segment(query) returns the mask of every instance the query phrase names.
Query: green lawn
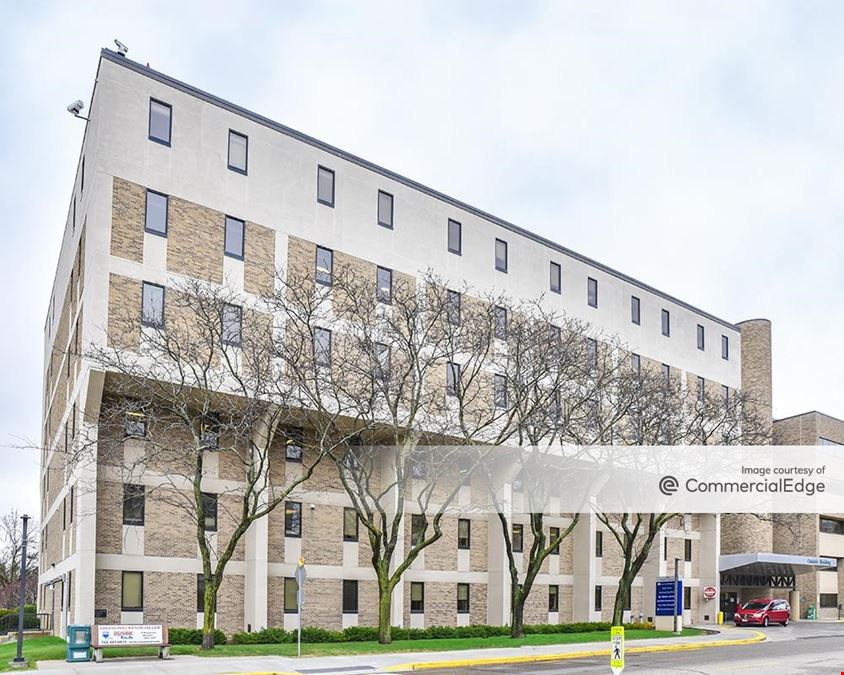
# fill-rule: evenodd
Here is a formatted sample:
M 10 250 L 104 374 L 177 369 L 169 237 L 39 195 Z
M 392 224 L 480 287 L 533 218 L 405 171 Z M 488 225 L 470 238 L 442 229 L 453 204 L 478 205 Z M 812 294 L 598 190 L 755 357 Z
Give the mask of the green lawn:
M 531 634 L 522 639 L 514 640 L 506 637 L 412 640 L 395 641 L 389 645 L 381 645 L 376 642 L 317 643 L 306 643 L 301 646 L 303 656 L 335 655 L 400 652 L 445 651 L 468 649 L 511 647 L 609 641 L 609 632 L 597 631 L 588 633 Z M 269 655 L 292 656 L 296 654 L 296 643 L 255 645 L 220 645 L 210 652 L 202 653 L 196 645 L 176 645 L 171 648 L 171 653 L 221 657 L 230 656 L 265 656 Z M 24 644 L 24 654 L 31 668 L 36 660 L 65 659 L 65 641 L 54 637 L 28 638 Z M 106 657 L 157 655 L 157 649 L 126 649 L 114 648 L 103 651 Z M 675 635 L 668 631 L 642 630 L 627 630 L 625 636 L 627 640 L 670 637 Z M 7 663 L 17 654 L 15 642 L 0 646 L 0 671 L 12 670 Z M 684 629 L 682 635 L 686 637 L 698 635 L 704 632 L 697 629 Z

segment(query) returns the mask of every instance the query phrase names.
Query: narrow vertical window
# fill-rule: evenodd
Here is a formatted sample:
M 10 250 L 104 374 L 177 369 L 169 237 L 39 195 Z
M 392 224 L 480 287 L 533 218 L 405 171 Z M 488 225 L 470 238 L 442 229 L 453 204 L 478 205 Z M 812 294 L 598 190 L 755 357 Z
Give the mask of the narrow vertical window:
M 461 319 L 461 295 L 458 291 L 448 290 L 447 293 L 447 315 L 448 323 L 455 326 L 460 325 Z
M 392 304 L 392 270 L 378 266 L 376 274 L 376 298 L 378 302 L 385 304 Z
M 145 487 L 142 485 L 128 484 L 124 484 L 123 489 L 123 524 L 143 526 L 145 522 Z
M 145 231 L 154 234 L 167 237 L 168 228 L 168 196 L 151 190 L 146 190 L 145 220 Z
M 374 378 L 381 381 L 389 380 L 390 376 L 391 350 L 389 345 L 381 343 L 373 343 L 374 348 L 375 362 L 373 373 Z
M 221 314 L 221 344 L 238 347 L 242 344 L 241 343 L 242 315 L 242 308 L 238 306 L 225 303 L 222 307 Z
M 148 139 L 169 147 L 171 143 L 172 117 L 172 109 L 171 105 L 165 103 L 151 98 L 149 108 L 149 120 Z
M 670 336 L 670 313 L 667 309 L 662 309 L 661 314 L 661 332 L 663 336 Z
M 506 308 L 501 306 L 496 306 L 494 309 L 494 317 L 495 323 L 494 330 L 495 338 L 501 340 L 507 340 L 508 313 Z
M 662 373 L 664 381 L 666 384 L 670 382 L 671 370 L 670 366 L 666 364 L 662 364 Z
M 594 592 L 594 611 L 602 611 L 602 586 L 596 584 Z
M 688 562 L 692 561 L 692 539 L 684 539 L 684 561 Z
M 548 612 L 559 612 L 559 585 L 549 585 L 548 590 Z
M 394 199 L 392 194 L 379 190 L 378 197 L 377 212 L 378 224 L 389 229 L 393 229 L 393 209 Z
M 227 165 L 229 169 L 245 175 L 247 174 L 248 152 L 248 136 L 229 129 L 228 142 L 228 158 Z
M 75 232 L 76 218 L 76 198 L 74 195 L 72 202 L 72 218 L 71 222 L 72 226 L 72 232 Z
M 553 542 L 560 537 L 560 527 L 550 527 L 549 534 L 549 543 Z M 558 541 L 553 547 L 551 551 L 551 555 L 559 555 L 560 551 L 560 544 Z
M 721 389 L 722 400 L 725 406 L 729 406 L 729 387 L 724 385 Z
M 631 296 L 631 322 L 636 325 L 640 325 L 641 321 L 641 308 L 640 299 L 635 296 Z
M 285 459 L 289 462 L 300 463 L 303 461 L 304 447 L 304 431 L 298 427 L 292 427 L 286 433 Z
M 330 330 L 316 327 L 314 334 L 314 361 L 317 366 L 326 367 L 330 366 L 331 360 L 331 343 L 332 335 Z
M 284 577 L 283 596 L 283 603 L 284 613 L 298 613 L 298 585 L 294 577 Z
M 639 375 L 641 371 L 641 356 L 632 352 L 631 357 L 631 369 L 635 375 Z
M 203 511 L 204 511 L 204 521 L 203 526 L 205 531 L 213 532 L 217 531 L 218 497 L 217 493 L 210 493 L 202 492 L 201 495 Z
M 122 571 L 121 607 L 122 611 L 143 611 L 143 572 L 137 571 Z
M 596 279 L 590 277 L 587 281 L 587 299 L 589 307 L 598 308 L 598 283 Z
M 587 367 L 589 370 L 593 370 L 597 369 L 598 363 L 598 344 L 596 339 L 592 338 L 587 338 Z
M 495 239 L 495 266 L 496 270 L 506 273 L 508 270 L 508 245 L 506 241 L 499 239 Z
M 698 401 L 702 404 L 705 400 L 705 379 L 702 377 L 697 377 L 697 385 Z
M 410 609 L 411 613 L 424 613 L 424 583 L 420 582 L 411 582 L 410 587 Z
M 462 255 L 462 224 L 456 220 L 449 219 L 448 224 L 447 241 L 448 251 L 457 255 Z
M 422 514 L 411 514 L 411 546 L 413 547 L 417 546 L 423 542 L 425 538 L 425 533 L 427 529 L 427 520 Z
M 327 286 L 331 286 L 333 282 L 333 251 L 318 245 L 316 249 L 315 272 L 315 279 L 317 283 Z
M 457 613 L 465 614 L 470 612 L 470 587 L 468 583 L 457 583 Z
M 197 613 L 204 613 L 205 587 L 205 576 L 202 572 L 197 575 Z
M 244 248 L 245 226 L 244 221 L 228 216 L 225 217 L 224 248 L 224 255 L 241 260 L 244 258 Z
M 286 501 L 284 505 L 284 524 L 286 537 L 301 537 L 302 533 L 302 502 Z
M 142 287 L 142 308 L 141 321 L 142 325 L 155 328 L 162 328 L 164 324 L 164 294 L 165 290 L 163 286 L 147 282 L 143 282 Z
M 603 532 L 599 530 L 596 531 L 595 548 L 595 558 L 603 558 Z
M 335 200 L 335 175 L 334 171 L 322 166 L 318 166 L 317 187 L 317 197 L 318 203 L 334 208 Z
M 494 377 L 494 402 L 496 407 L 502 409 L 506 409 L 507 407 L 508 394 L 507 389 L 507 381 L 505 376 L 497 373 Z
M 343 541 L 357 542 L 359 537 L 359 523 L 356 508 L 344 507 L 343 512 Z
M 458 390 L 458 384 L 460 380 L 460 375 L 461 367 L 459 363 L 449 362 L 446 365 L 446 393 L 450 396 L 457 396 Z
M 469 550 L 471 545 L 471 521 L 468 519 L 458 519 L 458 524 L 457 545 L 458 549 Z
M 125 437 L 142 438 L 146 436 L 146 419 L 143 413 L 131 411 L 126 413 L 124 424 L 124 433 Z
M 523 524 L 512 524 L 512 533 L 511 537 L 512 549 L 513 552 L 523 552 L 524 540 L 524 528 Z
M 345 614 L 358 614 L 358 580 L 343 580 L 342 591 L 342 612 Z
M 697 324 L 697 349 L 702 351 L 705 350 L 705 329 L 703 325 Z
M 550 264 L 550 291 L 559 294 L 561 293 L 561 267 L 558 263 L 552 262 Z
M 721 342 L 722 359 L 727 360 L 729 359 L 729 337 L 722 335 Z

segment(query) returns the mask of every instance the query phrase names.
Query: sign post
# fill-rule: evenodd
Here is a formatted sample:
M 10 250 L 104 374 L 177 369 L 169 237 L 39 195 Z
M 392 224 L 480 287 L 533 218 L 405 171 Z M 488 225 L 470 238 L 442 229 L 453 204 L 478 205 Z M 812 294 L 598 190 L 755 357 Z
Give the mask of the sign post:
M 624 626 L 612 626 L 611 631 L 611 652 L 610 665 L 614 675 L 620 675 L 624 668 L 624 653 L 625 649 L 624 638 Z
M 297 641 L 297 657 L 301 656 L 302 611 L 304 603 L 304 584 L 306 577 L 306 572 L 304 564 L 304 558 L 300 556 L 295 573 L 295 578 L 297 585 L 297 602 L 298 618 Z

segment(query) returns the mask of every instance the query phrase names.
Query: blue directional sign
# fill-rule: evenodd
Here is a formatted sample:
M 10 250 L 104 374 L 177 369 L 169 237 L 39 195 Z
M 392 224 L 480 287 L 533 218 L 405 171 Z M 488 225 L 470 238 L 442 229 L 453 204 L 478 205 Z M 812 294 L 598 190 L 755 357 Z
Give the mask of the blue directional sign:
M 683 610 L 683 583 L 681 579 L 677 581 L 676 590 L 673 578 L 668 580 L 659 580 L 656 584 L 656 601 L 655 616 L 676 616 L 682 614 Z

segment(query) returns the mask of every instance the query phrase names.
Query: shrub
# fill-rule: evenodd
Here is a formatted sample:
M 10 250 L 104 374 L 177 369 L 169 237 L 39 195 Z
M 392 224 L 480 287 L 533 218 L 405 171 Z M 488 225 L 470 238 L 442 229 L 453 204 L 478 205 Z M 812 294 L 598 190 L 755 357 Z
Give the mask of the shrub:
M 282 628 L 266 628 L 256 632 L 241 632 L 235 633 L 232 637 L 233 644 L 276 644 L 296 641 L 296 633 L 286 631 Z
M 346 637 L 346 641 L 352 642 L 371 641 L 377 641 L 378 637 L 378 629 L 370 626 L 357 626 L 355 627 L 349 627 L 343 630 Z
M 201 645 L 202 641 L 202 629 L 180 628 L 169 628 L 169 639 L 171 644 L 176 645 Z M 226 636 L 224 632 L 220 630 L 214 630 L 214 644 L 226 644 Z

